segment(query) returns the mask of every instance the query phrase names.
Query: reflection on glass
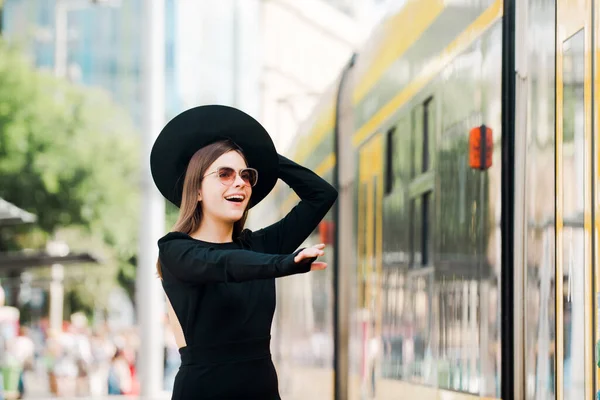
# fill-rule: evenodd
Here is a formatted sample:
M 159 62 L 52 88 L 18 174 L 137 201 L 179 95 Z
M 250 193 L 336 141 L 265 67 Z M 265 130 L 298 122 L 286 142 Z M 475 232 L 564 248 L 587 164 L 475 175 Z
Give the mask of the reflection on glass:
M 530 73 L 528 93 L 529 112 L 527 128 L 527 160 L 527 195 L 527 268 L 525 308 L 525 348 L 526 400 L 545 400 L 555 398 L 555 363 L 556 317 L 555 254 L 556 247 L 555 222 L 555 202 L 547 199 L 555 199 L 555 124 L 555 63 L 556 43 L 545 38 L 554 36 L 555 29 L 555 0 L 528 0 L 528 10 L 529 41 L 535 46 L 528 46 L 528 66 Z
M 498 23 L 461 55 L 460 60 L 451 62 L 447 69 L 431 87 L 436 97 L 431 109 L 431 151 L 427 160 L 433 172 L 433 188 L 429 195 L 423 194 L 421 183 L 413 177 L 423 170 L 422 162 L 416 169 L 413 161 L 422 160 L 422 148 L 415 148 L 414 142 L 423 143 L 425 139 L 415 140 L 410 134 L 424 130 L 422 107 L 412 104 L 397 121 L 392 164 L 394 175 L 393 189 L 383 197 L 382 276 L 367 275 L 372 249 L 373 230 L 366 225 L 377 225 L 368 203 L 374 187 L 366 178 L 357 182 L 356 205 L 358 214 L 356 223 L 357 247 L 356 281 L 352 282 L 353 299 L 352 330 L 350 340 L 351 374 L 356 384 L 352 392 L 352 399 L 375 394 L 374 398 L 396 398 L 411 397 L 406 390 L 423 393 L 441 389 L 435 396 L 444 397 L 443 391 L 460 391 L 493 398 L 500 398 L 500 307 L 501 235 L 500 231 L 501 187 L 501 146 L 494 146 L 494 164 L 488 171 L 474 171 L 468 167 L 468 131 L 484 122 L 494 127 L 495 141 L 501 144 L 501 86 L 502 24 Z M 372 305 L 369 300 L 369 290 L 381 291 L 377 318 L 381 321 L 378 363 L 373 371 L 369 358 Z M 473 79 L 481 76 L 484 70 L 486 79 Z
M 563 209 L 562 262 L 563 273 L 564 353 L 563 357 L 564 379 L 564 400 L 576 400 L 584 398 L 585 373 L 584 362 L 584 268 L 585 264 L 584 255 L 585 251 L 584 238 L 584 168 L 585 162 L 584 139 L 584 90 L 583 86 L 584 72 L 584 32 L 582 30 L 563 43 L 563 132 L 562 153 L 563 157 L 562 172 L 563 177 L 562 188 Z
M 490 79 L 480 86 L 473 86 L 473 77 L 481 72 L 479 63 L 472 60 L 484 60 L 483 65 L 493 65 L 500 56 L 501 30 L 499 25 L 481 44 L 482 52 L 477 45 L 464 54 L 462 64 L 456 66 L 446 77 L 441 111 L 442 127 L 436 154 L 436 189 L 434 193 L 435 215 L 433 224 L 435 249 L 432 260 L 435 270 L 433 307 L 436 335 L 431 339 L 437 360 L 436 385 L 440 388 L 499 398 L 501 341 L 500 332 L 500 285 L 499 276 L 501 251 L 499 245 L 501 238 L 499 221 L 501 184 L 500 185 L 501 164 L 495 161 L 489 170 L 477 171 L 469 168 L 465 151 L 468 147 L 468 131 L 483 123 L 494 128 L 495 141 L 502 139 L 496 111 L 500 109 L 500 79 L 495 79 L 500 70 L 484 70 Z M 455 87 L 459 87 L 466 98 L 457 103 Z M 494 160 L 500 160 L 499 146 L 494 146 Z M 473 99 L 478 99 L 478 92 L 481 96 L 481 103 Z
M 303 392 L 303 386 L 307 371 L 318 370 L 321 376 L 333 372 L 333 327 L 332 304 L 333 298 L 332 271 L 324 270 L 322 274 L 307 274 L 290 277 L 286 280 L 278 280 L 277 307 L 273 332 L 273 358 L 280 376 L 280 392 L 284 398 L 294 397 Z M 326 393 L 332 391 L 333 383 L 327 379 L 321 379 L 318 384 L 319 391 Z M 314 235 L 307 239 L 305 243 L 318 243 L 319 237 Z M 331 250 L 324 257 L 323 261 L 331 263 L 333 255 Z M 330 216 L 325 218 L 330 221 Z

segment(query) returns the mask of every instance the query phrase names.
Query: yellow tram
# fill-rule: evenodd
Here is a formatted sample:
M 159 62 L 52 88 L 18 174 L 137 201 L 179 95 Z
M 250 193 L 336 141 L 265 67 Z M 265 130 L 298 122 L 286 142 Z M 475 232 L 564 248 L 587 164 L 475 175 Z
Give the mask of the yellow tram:
M 598 269 L 598 237 L 600 225 L 599 156 L 598 137 L 600 94 L 600 0 L 406 0 L 404 7 L 384 20 L 361 51 L 356 54 L 302 126 L 288 155 L 335 184 L 341 190 L 338 203 L 309 241 L 329 243 L 329 270 L 279 280 L 273 347 L 283 399 L 317 399 L 595 399 L 600 388 L 597 348 L 600 332 L 600 275 Z M 270 201 L 257 208 L 263 222 L 280 217 L 293 207 L 298 197 L 280 183 Z

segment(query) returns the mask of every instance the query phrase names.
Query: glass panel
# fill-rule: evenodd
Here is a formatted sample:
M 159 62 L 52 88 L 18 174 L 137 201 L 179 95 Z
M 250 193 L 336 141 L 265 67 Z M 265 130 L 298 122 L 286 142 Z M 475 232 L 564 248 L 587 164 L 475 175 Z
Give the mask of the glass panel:
M 387 268 L 384 273 L 384 278 L 382 282 L 383 300 L 383 307 L 384 311 L 382 325 L 382 344 L 381 367 L 381 378 L 398 378 L 397 369 L 400 354 L 396 351 L 396 346 L 394 346 L 394 334 L 396 327 L 397 316 L 400 314 L 399 305 L 399 301 L 400 289 L 398 283 L 398 268 Z
M 433 111 L 432 113 L 433 98 L 429 98 L 423 105 L 423 128 L 422 148 L 423 150 L 421 171 L 426 172 L 430 169 L 431 163 L 431 135 L 433 131 Z
M 366 219 L 368 215 L 367 212 L 367 198 L 368 192 L 366 184 L 361 184 L 359 192 L 359 213 L 358 217 L 359 221 L 359 237 L 358 235 L 359 243 L 358 259 L 359 273 L 359 307 L 363 308 L 366 306 L 367 274 L 368 265 L 367 264 L 367 223 Z
M 432 192 L 428 192 L 423 195 L 422 214 L 422 245 L 422 251 L 421 265 L 425 267 L 430 266 L 431 246 L 432 222 L 433 222 L 432 213 Z
M 394 161 L 396 150 L 395 146 L 396 142 L 395 138 L 396 136 L 396 128 L 394 127 L 387 131 L 386 138 L 386 151 L 385 168 L 386 168 L 384 177 L 385 181 L 385 195 L 388 195 L 393 190 L 394 186 Z
M 433 273 L 427 273 L 427 274 L 415 276 L 412 280 L 412 293 L 413 301 L 412 305 L 413 309 L 413 322 L 414 332 L 412 332 L 412 346 L 414 358 L 414 364 L 412 370 L 412 382 L 423 383 L 431 382 L 435 369 L 435 365 L 432 353 L 432 344 L 431 340 L 433 331 L 432 326 L 432 309 Z
M 423 215 L 422 208 L 422 200 L 420 197 L 414 199 L 411 201 L 413 205 L 412 210 L 412 222 L 411 220 L 412 233 L 411 237 L 412 243 L 412 255 L 411 259 L 412 263 L 411 267 L 417 268 L 421 268 L 422 256 L 422 229 L 423 225 L 422 220 Z
M 435 95 L 435 106 L 427 119 L 437 123 L 429 125 L 431 149 L 428 168 L 434 171 L 435 186 L 429 198 L 426 216 L 429 221 L 428 269 L 408 267 L 422 265 L 423 192 L 410 199 L 409 186 L 413 176 L 421 173 L 423 160 L 422 141 L 414 140 L 424 120 L 422 103 L 399 110 L 394 167 L 394 189 L 383 201 L 383 265 L 385 280 L 382 287 L 384 315 L 381 334 L 381 363 L 377 374 L 376 399 L 411 397 L 411 393 L 433 393 L 437 388 L 464 391 L 492 398 L 500 398 L 500 302 L 501 240 L 500 227 L 501 205 L 501 108 L 502 24 L 498 21 L 452 61 L 423 91 Z M 360 303 L 352 315 L 353 327 L 350 347 L 352 367 L 352 398 L 371 398 L 372 370 L 368 370 L 366 337 L 370 328 L 364 304 Z M 468 163 L 468 131 L 483 122 L 494 130 L 494 164 L 485 172 L 470 170 Z M 361 222 L 357 224 L 358 231 L 364 237 L 366 223 L 363 186 L 356 192 L 361 198 Z M 452 11 L 453 26 L 456 18 L 465 14 L 466 6 Z M 358 248 L 364 252 L 364 242 L 358 241 Z
M 563 43 L 563 111 L 562 176 L 563 219 L 564 223 L 562 247 L 563 253 L 562 264 L 563 268 L 564 358 L 564 400 L 578 400 L 584 398 L 585 373 L 584 362 L 585 339 L 584 332 L 584 268 L 585 264 L 584 255 L 585 251 L 584 238 L 584 194 L 585 176 L 584 172 L 585 160 L 584 137 L 585 116 L 584 109 L 584 31 L 582 30 Z
M 434 298 L 432 302 L 438 335 L 432 338 L 437 364 L 437 385 L 441 388 L 478 394 L 483 397 L 500 397 L 501 327 L 500 313 L 501 229 L 501 145 L 502 141 L 501 122 L 501 26 L 497 25 L 444 71 L 442 95 L 435 98 L 439 102 L 441 133 L 436 138 L 435 172 L 436 176 L 432 207 L 433 223 L 431 262 L 435 270 Z M 494 150 L 492 166 L 484 171 L 470 169 L 468 162 L 468 132 L 483 123 L 493 130 Z
M 555 334 L 556 330 L 555 269 L 555 202 L 547 200 L 555 198 L 555 143 L 555 61 L 556 45 L 554 40 L 546 40 L 547 37 L 555 37 L 555 0 L 529 0 L 528 25 L 529 46 L 528 50 L 529 86 L 529 112 L 527 128 L 527 185 L 526 189 L 527 209 L 527 266 L 525 309 L 525 348 L 526 400 L 543 400 L 555 398 Z
M 413 128 L 412 143 L 413 153 L 412 155 L 413 161 L 411 177 L 417 176 L 421 174 L 423 169 L 423 107 L 424 106 L 420 105 L 414 109 L 413 114 Z
M 280 392 L 284 398 L 294 397 L 299 393 L 306 393 L 302 387 L 307 371 L 319 371 L 319 374 L 329 374 L 333 372 L 333 327 L 332 304 L 333 298 L 332 269 L 328 268 L 320 274 L 308 274 L 292 276 L 285 280 L 277 280 L 277 310 L 274 321 L 272 333 L 273 339 L 272 346 L 273 358 L 280 375 Z M 324 379 L 314 388 L 314 393 L 327 393 L 331 392 L 333 384 L 331 380 Z M 319 241 L 318 235 L 311 235 L 302 247 Z M 333 255 L 331 251 L 326 253 L 323 261 L 331 263 Z

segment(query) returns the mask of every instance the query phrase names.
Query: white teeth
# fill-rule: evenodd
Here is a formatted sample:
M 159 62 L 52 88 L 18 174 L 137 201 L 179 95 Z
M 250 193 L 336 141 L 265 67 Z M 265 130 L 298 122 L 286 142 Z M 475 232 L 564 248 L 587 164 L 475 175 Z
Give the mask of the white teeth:
M 245 197 L 240 195 L 233 195 L 231 196 L 227 196 L 226 199 L 239 199 L 244 200 Z

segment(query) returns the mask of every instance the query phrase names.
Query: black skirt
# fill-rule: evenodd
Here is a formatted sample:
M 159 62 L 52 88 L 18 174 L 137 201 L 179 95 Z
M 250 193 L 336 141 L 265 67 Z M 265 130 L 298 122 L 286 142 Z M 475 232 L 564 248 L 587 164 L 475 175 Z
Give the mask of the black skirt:
M 281 400 L 278 390 L 278 383 L 277 374 L 269 350 L 269 339 L 264 340 L 238 343 L 226 347 L 220 346 L 215 348 L 197 347 L 188 346 L 180 349 L 182 363 L 175 379 L 172 400 L 239 399 Z

